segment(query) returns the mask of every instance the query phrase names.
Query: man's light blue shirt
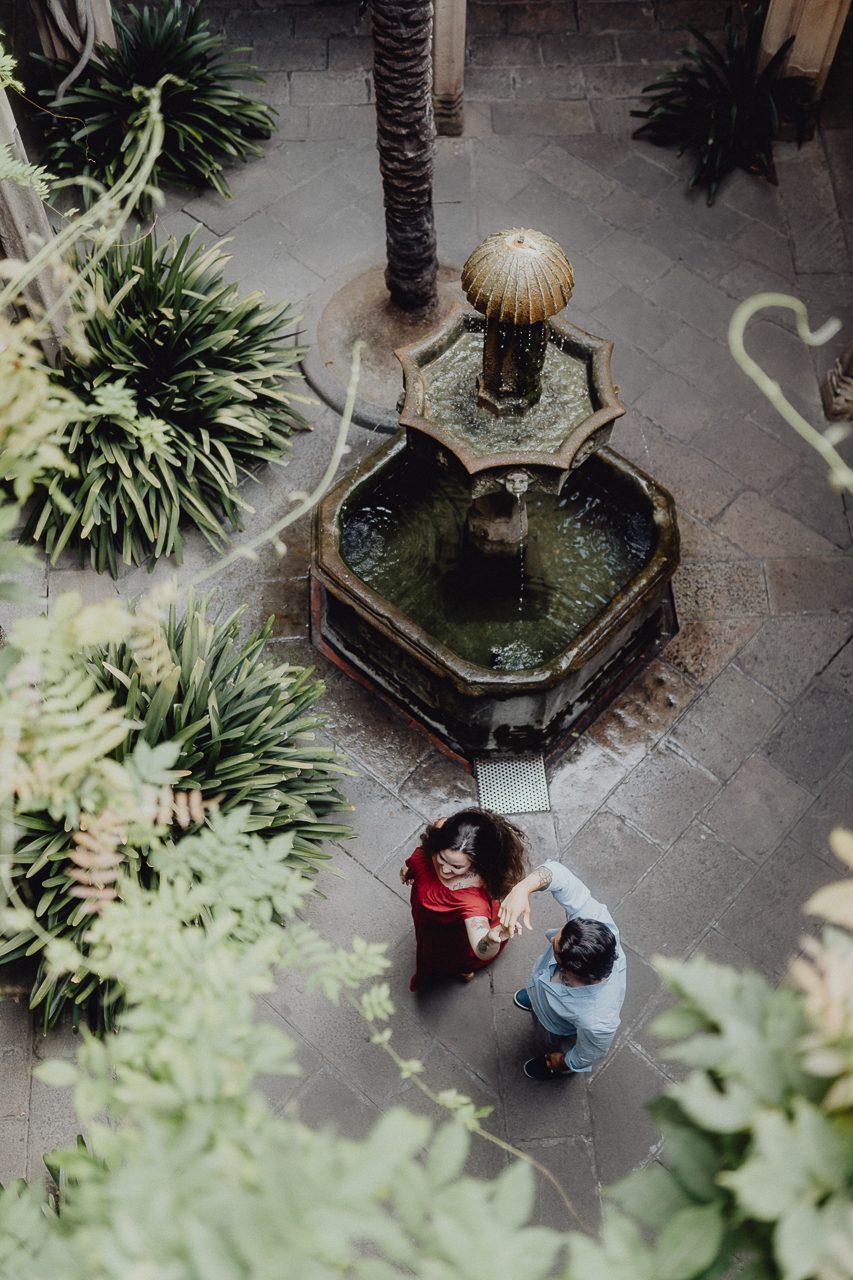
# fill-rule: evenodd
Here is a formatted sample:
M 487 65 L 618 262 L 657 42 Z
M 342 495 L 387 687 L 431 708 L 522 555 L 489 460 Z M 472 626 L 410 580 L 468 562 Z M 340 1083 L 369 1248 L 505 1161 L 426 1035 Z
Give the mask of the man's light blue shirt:
M 592 985 L 572 987 L 562 983 L 552 948 L 548 947 L 536 963 L 528 990 L 535 1016 L 545 1029 L 558 1036 L 577 1036 L 575 1044 L 565 1055 L 566 1066 L 574 1072 L 585 1072 L 608 1051 L 620 1023 L 620 1013 L 626 990 L 626 960 L 619 941 L 619 932 L 607 907 L 593 898 L 584 883 L 560 863 L 550 860 L 543 864 L 551 874 L 550 892 L 565 910 L 568 919 L 581 918 L 597 920 L 607 925 L 616 936 L 617 950 L 613 970 L 608 978 Z M 550 939 L 558 931 L 554 930 L 546 934 Z

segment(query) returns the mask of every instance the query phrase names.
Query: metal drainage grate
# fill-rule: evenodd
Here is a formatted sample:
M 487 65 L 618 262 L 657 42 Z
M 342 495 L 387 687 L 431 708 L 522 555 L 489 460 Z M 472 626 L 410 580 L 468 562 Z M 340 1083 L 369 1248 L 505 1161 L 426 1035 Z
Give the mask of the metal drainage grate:
M 550 811 L 550 800 L 543 756 L 529 756 L 515 758 L 477 759 L 473 762 L 480 806 L 507 815 Z

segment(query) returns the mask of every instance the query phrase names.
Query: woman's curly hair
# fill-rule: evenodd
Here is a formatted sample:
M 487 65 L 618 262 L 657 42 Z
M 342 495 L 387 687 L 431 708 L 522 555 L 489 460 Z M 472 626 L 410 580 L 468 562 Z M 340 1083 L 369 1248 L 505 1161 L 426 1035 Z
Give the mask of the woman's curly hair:
M 467 808 L 449 817 L 439 826 L 431 823 L 421 836 L 421 846 L 425 853 L 431 856 L 444 850 L 462 852 L 470 857 L 474 868 L 481 877 L 490 895 L 497 899 L 503 898 L 526 873 L 528 860 L 528 842 L 523 832 L 503 816 L 488 810 L 477 808 Z

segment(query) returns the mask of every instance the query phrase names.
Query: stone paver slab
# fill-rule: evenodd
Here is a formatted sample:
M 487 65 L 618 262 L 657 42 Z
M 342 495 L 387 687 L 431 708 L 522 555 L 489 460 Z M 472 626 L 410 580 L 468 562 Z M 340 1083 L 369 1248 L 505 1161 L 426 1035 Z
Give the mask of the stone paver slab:
M 533 1031 L 532 1016 L 516 1008 L 508 995 L 503 1006 L 496 1004 L 496 1023 L 501 1065 L 501 1092 L 503 1097 L 507 1139 L 512 1143 L 552 1138 L 557 1135 L 590 1133 L 588 1102 L 589 1078 L 577 1073 L 551 1082 L 539 1082 L 528 1079 L 523 1073 L 523 1062 L 540 1052 Z
M 703 815 L 705 823 L 722 838 L 748 856 L 761 862 L 790 830 L 812 801 L 812 796 L 772 766 L 762 756 L 753 756 L 734 774 Z
M 647 960 L 658 954 L 682 958 L 690 952 L 709 926 L 715 922 L 755 873 L 755 864 L 698 822 L 691 826 L 619 906 L 619 924 L 626 945 L 637 951 Z
M 722 562 L 748 559 L 747 552 L 724 537 L 711 525 L 686 511 L 679 511 L 678 518 L 682 561 L 718 561 Z
M 771 612 L 775 614 L 790 614 L 853 610 L 853 580 L 848 561 L 838 555 L 834 556 L 810 556 L 782 557 L 770 560 L 765 568 Z
M 765 574 L 762 566 L 759 562 L 741 560 L 723 561 L 688 561 L 679 567 L 674 582 L 678 616 L 683 619 L 726 619 L 764 616 L 769 612 Z
M 566 101 L 562 102 L 529 100 L 522 102 L 493 102 L 491 113 L 492 127 L 496 133 L 535 135 L 547 137 L 556 135 L 594 132 L 594 125 L 588 104 L 583 101 Z
M 784 973 L 789 961 L 799 949 L 799 940 L 803 934 L 817 932 L 817 918 L 804 915 L 801 907 L 815 891 L 832 878 L 825 862 L 800 850 L 793 840 L 789 840 L 766 862 L 719 920 L 717 927 L 722 935 L 736 943 L 752 960 L 753 964 L 771 979 L 779 979 Z
M 720 787 L 715 777 L 674 752 L 662 747 L 654 750 L 636 767 L 608 798 L 607 808 L 626 820 L 663 848 L 669 848 Z
M 853 643 L 849 642 L 838 651 L 822 673 L 822 682 L 830 687 L 839 689 L 849 697 L 853 697 Z
M 828 839 L 830 832 L 837 826 L 853 826 L 853 778 L 849 772 L 841 772 L 830 781 L 793 830 L 790 842 L 805 854 L 821 858 L 836 872 L 840 870 L 840 864 L 830 849 Z
M 764 621 L 754 636 L 741 650 L 738 656 L 738 666 L 748 675 L 788 702 L 794 701 L 816 675 L 821 672 L 853 632 L 853 617 L 828 613 L 802 616 L 778 617 Z
M 607 1187 L 635 1167 L 648 1161 L 660 1145 L 660 1135 L 646 1109 L 646 1104 L 660 1093 L 668 1082 L 667 1077 L 627 1043 L 611 1054 L 590 1085 L 589 1103 L 599 1179 Z
M 388 707 L 354 680 L 340 674 L 329 680 L 326 706 L 328 731 L 338 746 L 357 760 L 360 765 L 392 789 L 408 777 L 430 749 L 427 739 L 418 731 L 408 725 L 396 711 Z
M 844 498 L 829 488 L 823 467 L 800 466 L 773 492 L 773 500 L 777 505 L 820 534 L 832 544 L 845 550 L 850 546 L 851 538 L 850 527 L 844 507 Z
M 574 1213 L 568 1208 L 560 1194 L 540 1172 L 534 1171 L 536 1190 L 535 1219 L 537 1223 L 562 1232 L 583 1229 L 592 1232 L 596 1231 L 600 1215 L 600 1206 L 595 1171 L 593 1144 L 590 1139 L 581 1134 L 565 1138 L 519 1143 L 518 1148 L 545 1168 L 551 1173 L 570 1202 Z
M 341 853 L 334 858 L 331 865 L 341 878 L 332 879 L 331 873 L 324 877 L 320 887 L 329 896 L 312 898 L 305 910 L 305 916 L 325 937 L 337 939 L 341 946 L 348 946 L 354 936 L 358 936 L 370 941 L 393 943 L 410 929 L 409 911 L 399 898 L 348 854 Z
M 671 268 L 673 259 L 660 249 L 644 244 L 642 239 L 622 229 L 614 231 L 592 249 L 590 257 L 601 266 L 610 272 L 625 285 L 639 290 L 643 289 Z
M 819 681 L 809 687 L 786 713 L 766 743 L 764 753 L 773 764 L 806 789 L 816 792 L 848 755 L 853 747 L 853 700 L 834 688 Z
M 354 815 L 349 819 L 356 836 L 346 844 L 347 853 L 369 871 L 376 871 L 386 860 L 391 850 L 406 845 L 414 848 L 423 825 L 420 815 L 398 799 L 394 791 L 360 772 L 355 778 L 344 778 L 339 786 L 347 799 L 354 807 Z
M 679 321 L 663 308 L 653 305 L 632 289 L 623 286 L 597 308 L 597 321 L 605 326 L 617 339 L 635 343 L 643 351 L 653 356 L 680 328 Z
M 678 506 L 705 520 L 711 520 L 727 506 L 743 487 L 744 482 L 692 447 L 670 436 L 651 422 L 641 424 L 642 455 L 636 447 L 632 454 L 638 462 L 644 454 L 646 462 L 642 463 L 673 495 Z M 655 358 L 661 359 L 660 351 Z
M 587 736 L 583 736 L 576 745 L 556 762 L 550 771 L 549 790 L 558 843 L 562 849 L 595 812 L 606 797 L 625 775 L 625 764 Z
M 593 816 L 571 841 L 566 850 L 563 859 L 564 863 L 586 883 L 596 898 L 608 905 L 612 912 L 617 910 L 619 904 L 661 857 L 661 849 L 638 830 L 608 808 L 604 808 Z
M 657 741 L 665 734 L 696 695 L 695 685 L 659 659 L 651 663 L 595 722 L 588 732 L 589 737 L 629 767 L 639 762 Z
M 834 551 L 833 545 L 816 532 L 781 510 L 761 494 L 747 491 L 739 495 L 717 519 L 715 525 L 719 532 L 755 557 L 789 557 L 793 555 L 820 555 Z M 746 470 L 743 475 L 751 475 Z
M 728 294 L 713 286 L 682 263 L 676 263 L 668 273 L 653 283 L 645 292 L 646 298 L 695 327 L 710 337 L 724 341 L 735 302 Z
M 476 804 L 477 792 L 473 775 L 438 749 L 431 749 L 399 786 L 398 793 L 401 800 L 428 821 Z
M 615 182 L 559 145 L 548 143 L 528 163 L 528 167 L 554 186 L 566 192 L 575 199 L 591 202 L 609 196 L 616 186 Z
M 380 1114 L 379 1109 L 368 1101 L 361 1092 L 350 1087 L 344 1078 L 331 1068 L 325 1067 L 308 1079 L 296 1093 L 290 1104 L 290 1112 L 311 1128 L 317 1130 L 330 1130 L 346 1138 L 362 1141 L 373 1128 Z
M 640 397 L 635 406 L 638 412 L 684 442 L 688 442 L 698 435 L 703 439 L 706 429 L 710 435 L 720 421 L 721 409 L 719 401 L 704 394 L 673 372 L 664 371 L 659 379 Z
M 782 706 L 772 695 L 735 668 L 727 668 L 697 700 L 681 719 L 673 734 L 676 743 L 699 763 L 723 780 L 728 778 L 765 738 L 782 713 Z
M 0 1118 L 0 1185 L 7 1186 L 15 1179 L 27 1176 L 27 1156 L 28 1124 L 26 1120 Z M 49 1140 L 51 1147 L 58 1145 L 58 1141 L 51 1137 Z M 37 1175 L 41 1177 L 41 1170 Z
M 760 625 L 760 620 L 754 617 L 733 618 L 688 619 L 682 622 L 678 634 L 666 646 L 664 654 L 668 664 L 702 685 L 708 685 L 752 637 Z
M 631 0 L 627 3 L 621 3 L 616 11 L 611 3 L 596 0 L 581 0 L 579 7 L 579 15 L 580 29 L 582 33 L 597 33 L 627 31 L 648 31 L 654 27 L 654 11 L 651 4 L 638 3 Z
M 467 984 L 452 982 L 432 985 L 411 997 L 410 1013 L 422 1031 L 451 1051 L 488 1086 L 497 1087 L 499 1076 L 498 1054 L 494 1031 L 495 1006 L 493 1001 L 488 968 L 478 973 L 473 981 Z

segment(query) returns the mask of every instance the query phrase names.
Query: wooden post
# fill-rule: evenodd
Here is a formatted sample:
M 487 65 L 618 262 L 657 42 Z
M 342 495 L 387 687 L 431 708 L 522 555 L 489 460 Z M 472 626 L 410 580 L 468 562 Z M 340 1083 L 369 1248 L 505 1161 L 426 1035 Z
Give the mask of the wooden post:
M 8 180 L 0 182 L 0 248 L 4 257 L 18 261 L 28 261 L 53 236 L 43 205 L 35 190 Z M 25 290 L 25 300 L 36 322 L 56 303 L 61 288 L 49 267 L 42 272 Z M 0 144 L 8 147 L 14 158 L 26 162 L 27 156 L 5 91 L 0 91 Z M 42 335 L 41 344 L 50 363 L 55 364 L 58 359 L 66 323 L 71 315 L 66 303 L 50 319 L 47 332 Z
M 433 57 L 433 103 L 436 131 L 440 135 L 459 136 L 464 132 L 464 76 L 466 21 L 466 0 L 434 0 Z
M 789 75 L 804 75 L 814 82 L 816 98 L 822 93 L 852 0 L 770 0 L 762 38 L 759 65 L 762 69 L 779 48 L 791 35 L 795 37 L 785 64 L 785 73 Z
M 853 341 L 845 352 L 834 364 L 827 373 L 821 385 L 821 392 L 825 416 L 831 420 L 853 420 Z

